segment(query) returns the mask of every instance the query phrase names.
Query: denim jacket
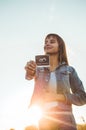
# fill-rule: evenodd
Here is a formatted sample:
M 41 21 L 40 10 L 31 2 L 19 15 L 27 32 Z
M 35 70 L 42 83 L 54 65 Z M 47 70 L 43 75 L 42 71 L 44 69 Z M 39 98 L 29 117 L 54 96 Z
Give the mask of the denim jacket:
M 71 66 L 69 66 L 65 64 L 61 64 L 60 66 L 59 64 L 59 68 L 58 66 L 55 71 L 57 83 L 57 94 L 64 94 L 66 98 L 65 104 L 64 102 L 61 106 L 61 107 L 65 108 L 65 109 L 69 107 L 70 110 L 72 105 L 73 104 L 79 106 L 86 104 L 86 93 L 84 89 L 83 84 L 78 75 L 75 69 Z M 45 100 L 43 99 L 42 98 L 43 92 L 43 88 L 47 88 L 48 82 L 49 82 L 50 72 L 48 71 L 43 72 L 43 73 L 38 70 L 37 75 L 35 80 L 35 84 L 33 94 L 31 100 L 31 104 L 33 103 L 42 102 L 42 100 Z

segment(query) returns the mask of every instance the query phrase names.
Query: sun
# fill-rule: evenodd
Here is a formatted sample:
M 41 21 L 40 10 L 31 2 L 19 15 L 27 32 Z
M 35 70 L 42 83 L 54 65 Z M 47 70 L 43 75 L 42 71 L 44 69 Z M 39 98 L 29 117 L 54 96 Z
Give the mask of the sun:
M 35 105 L 34 105 L 30 107 L 28 111 L 28 114 L 30 121 L 31 124 L 38 125 L 38 123 L 40 119 L 41 118 L 43 113 L 41 108 L 39 106 Z

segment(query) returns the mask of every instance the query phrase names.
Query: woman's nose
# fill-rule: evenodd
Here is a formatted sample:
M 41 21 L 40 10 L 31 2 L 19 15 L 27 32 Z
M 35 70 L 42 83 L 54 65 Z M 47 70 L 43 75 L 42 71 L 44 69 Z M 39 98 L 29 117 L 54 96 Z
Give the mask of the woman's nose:
M 50 45 L 50 42 L 48 42 L 47 41 L 46 46 Z

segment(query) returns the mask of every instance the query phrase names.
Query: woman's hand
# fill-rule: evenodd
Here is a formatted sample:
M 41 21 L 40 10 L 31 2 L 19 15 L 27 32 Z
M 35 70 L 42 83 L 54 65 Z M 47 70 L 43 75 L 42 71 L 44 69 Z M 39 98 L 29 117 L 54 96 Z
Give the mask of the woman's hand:
M 26 73 L 25 78 L 29 80 L 33 79 L 35 75 L 36 69 L 36 63 L 35 62 L 31 60 L 32 61 L 27 62 L 26 66 L 25 67 Z

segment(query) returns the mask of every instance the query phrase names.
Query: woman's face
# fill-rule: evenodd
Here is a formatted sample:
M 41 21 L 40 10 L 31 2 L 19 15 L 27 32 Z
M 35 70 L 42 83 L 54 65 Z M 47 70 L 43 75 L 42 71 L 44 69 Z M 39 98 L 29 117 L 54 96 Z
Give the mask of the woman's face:
M 57 54 L 58 52 L 58 45 L 59 47 L 58 42 L 56 38 L 56 37 L 51 36 L 45 39 L 44 50 L 46 54 Z

